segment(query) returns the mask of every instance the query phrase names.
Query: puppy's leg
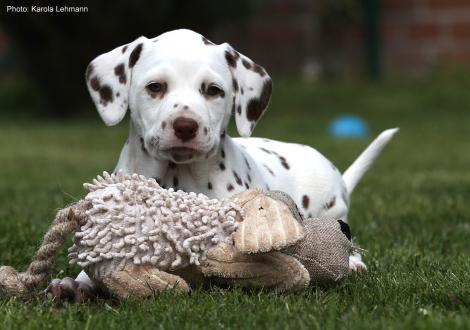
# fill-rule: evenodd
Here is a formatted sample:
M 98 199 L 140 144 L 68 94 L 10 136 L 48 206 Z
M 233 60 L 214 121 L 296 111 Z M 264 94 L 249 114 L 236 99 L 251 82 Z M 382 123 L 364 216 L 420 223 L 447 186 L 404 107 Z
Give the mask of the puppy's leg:
M 91 299 L 92 298 L 97 296 L 98 292 L 94 284 L 84 271 L 82 271 L 75 280 L 69 277 L 66 277 L 62 279 L 54 279 L 43 292 L 46 299 L 51 299 L 57 303 L 67 302 L 72 303 L 82 303 Z
M 365 263 L 362 260 L 362 258 L 360 254 L 356 252 L 349 257 L 349 267 L 350 271 L 359 272 L 357 273 L 362 273 L 367 271 L 367 267 Z
M 356 252 L 353 253 L 353 254 L 349 256 L 349 268 L 351 272 L 353 272 L 362 273 L 367 271 L 367 267 L 365 263 L 362 261 L 362 257 L 360 253 Z M 351 235 L 352 236 L 348 223 L 347 215 L 340 218 L 342 219 L 341 223 L 345 224 L 345 227 L 341 227 L 343 232 L 348 238 L 350 241 L 352 239 Z

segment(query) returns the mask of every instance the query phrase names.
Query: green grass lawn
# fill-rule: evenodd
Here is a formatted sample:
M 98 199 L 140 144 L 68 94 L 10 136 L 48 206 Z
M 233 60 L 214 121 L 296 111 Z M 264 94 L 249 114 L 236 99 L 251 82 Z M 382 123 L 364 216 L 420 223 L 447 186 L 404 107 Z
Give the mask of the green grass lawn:
M 353 200 L 349 218 L 353 233 L 367 252 L 365 260 L 369 267 L 369 273 L 351 277 L 338 287 L 326 290 L 312 288 L 300 294 L 273 295 L 268 292 L 214 289 L 194 292 L 187 297 L 166 293 L 145 301 L 99 301 L 77 306 L 70 305 L 59 308 L 37 301 L 25 304 L 15 300 L 0 300 L 0 329 L 84 328 L 89 329 L 122 328 L 130 329 L 163 328 L 191 329 L 196 328 L 238 328 L 371 329 L 375 328 L 426 329 L 470 328 L 470 95 L 470 77 L 468 73 L 444 78 L 436 82 L 402 82 L 367 85 L 361 83 L 307 85 L 288 79 L 275 80 L 274 95 L 270 109 L 255 131 L 255 135 L 312 145 L 334 162 L 341 170 L 345 170 L 372 139 L 356 140 L 334 140 L 325 133 L 328 122 L 336 116 L 345 113 L 359 114 L 369 122 L 374 136 L 387 127 L 401 126 L 400 132 L 353 194 Z M 103 170 L 112 170 L 127 134 L 127 123 L 107 129 L 96 116 L 95 120 L 0 122 L 0 262 L 24 270 L 58 209 L 83 195 L 82 184 Z M 79 270 L 68 265 L 64 250 L 51 277 L 75 276 Z

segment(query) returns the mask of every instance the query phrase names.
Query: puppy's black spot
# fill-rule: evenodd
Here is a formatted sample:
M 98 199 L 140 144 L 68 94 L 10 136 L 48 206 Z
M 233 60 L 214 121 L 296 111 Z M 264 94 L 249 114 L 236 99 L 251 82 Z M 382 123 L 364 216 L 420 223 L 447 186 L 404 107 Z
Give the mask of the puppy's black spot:
M 261 150 L 268 154 L 271 154 L 271 151 L 262 147 L 260 147 L 260 151 Z
M 95 91 L 98 91 L 100 88 L 100 82 L 99 80 L 96 76 L 94 77 L 90 80 L 90 84 L 91 88 Z
M 93 90 L 98 92 L 100 97 L 100 103 L 106 106 L 108 102 L 113 102 L 114 98 L 112 88 L 108 85 L 101 85 L 99 78 L 95 76 L 90 81 L 90 85 Z
M 329 202 L 324 205 L 324 207 L 327 211 L 328 210 L 335 206 L 336 200 L 336 196 L 333 196 L 333 197 Z
M 242 111 L 241 110 L 241 105 L 238 105 L 237 110 L 237 112 L 240 116 Z
M 108 102 L 113 102 L 113 92 L 110 86 L 108 85 L 103 85 L 105 86 L 101 86 L 99 90 L 100 100 L 101 98 L 101 103 L 106 106 Z
M 348 224 L 341 220 L 338 220 L 338 222 L 340 226 L 341 230 L 345 235 L 348 239 L 349 240 L 351 241 L 352 237 L 352 232 L 351 234 L 350 226 Z
M 243 157 L 248 170 L 251 170 L 251 167 L 246 157 L 244 155 Z
M 310 201 L 308 196 L 307 195 L 303 195 L 302 198 L 302 205 L 304 209 L 308 209 L 309 203 Z
M 248 102 L 246 115 L 248 120 L 253 121 L 257 121 L 261 116 L 264 111 L 268 105 L 272 90 L 272 83 L 270 79 L 264 82 L 260 97 L 256 99 L 256 98 L 252 99 Z
M 114 71 L 115 75 L 119 78 L 119 82 L 122 84 L 125 84 L 127 81 L 126 73 L 125 72 L 125 68 L 123 63 L 122 63 L 118 65 L 114 68 Z
M 235 50 L 234 49 L 233 54 L 235 59 L 237 62 L 240 57 L 240 54 Z
M 261 66 L 255 63 L 254 62 L 253 71 L 257 73 L 262 77 L 263 77 L 267 74 L 266 73 L 265 69 Z
M 165 129 L 167 124 L 166 121 L 163 121 L 161 125 L 161 128 L 164 130 Z
M 225 51 L 225 57 L 227 62 L 230 67 L 236 68 L 237 64 L 237 60 L 234 54 L 230 53 L 229 51 Z
M 244 184 L 246 189 L 249 189 L 251 187 L 245 182 Z
M 272 176 L 275 176 L 275 173 L 271 170 L 273 169 L 269 168 L 266 164 L 263 164 L 263 165 Z
M 279 156 L 279 160 L 281 161 L 281 165 L 286 169 L 290 169 L 290 167 L 285 157 L 281 156 Z
M 264 109 L 261 106 L 259 99 L 251 99 L 248 104 L 247 109 L 247 113 L 246 113 L 248 121 L 254 121 L 258 120 L 261 116 Z
M 177 181 L 179 181 L 177 176 L 174 176 L 173 179 L 173 186 L 176 187 L 177 187 L 179 182 Z
M 122 48 L 122 50 L 123 55 L 126 51 L 128 47 L 127 45 Z
M 212 190 L 213 188 L 213 186 L 211 182 L 208 182 L 208 186 L 207 186 L 209 190 Z
M 222 161 L 220 164 L 219 162 L 219 167 L 223 172 L 225 169 L 226 168 L 224 163 Z
M 237 92 L 239 89 L 238 81 L 234 78 L 233 78 L 232 82 L 234 91 Z
M 204 127 L 204 135 L 206 135 L 207 137 L 208 132 L 208 128 L 206 127 Z
M 147 154 L 148 152 L 145 146 L 145 143 L 143 137 L 139 137 L 141 138 L 139 140 L 141 144 L 141 148 L 143 152 Z
M 224 158 L 225 158 L 225 152 L 223 148 L 221 148 L 221 157 Z
M 129 57 L 129 66 L 130 68 L 134 67 L 138 60 L 139 60 L 143 45 L 144 44 L 140 43 L 134 48 Z
M 252 184 L 252 180 L 250 175 L 248 174 L 247 173 L 247 178 L 250 184 L 251 182 Z
M 229 183 L 228 185 L 227 183 L 227 190 L 230 191 L 234 190 L 234 189 L 233 185 Z
M 242 181 L 238 174 L 233 170 L 234 171 L 232 171 L 237 184 L 241 186 L 243 185 Z
M 242 63 L 245 68 L 247 69 L 251 69 L 252 65 L 253 64 L 249 61 L 245 59 L 242 59 Z

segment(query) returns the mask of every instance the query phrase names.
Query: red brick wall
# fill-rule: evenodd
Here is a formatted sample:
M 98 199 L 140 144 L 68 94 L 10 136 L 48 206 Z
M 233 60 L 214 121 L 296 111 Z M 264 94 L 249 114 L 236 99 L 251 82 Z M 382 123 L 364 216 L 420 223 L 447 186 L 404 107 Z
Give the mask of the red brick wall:
M 260 63 L 273 71 L 299 71 L 308 62 L 318 62 L 325 72 L 342 74 L 364 72 L 366 63 L 364 34 L 362 21 L 351 24 L 342 24 L 338 20 L 338 28 L 333 33 L 321 31 L 312 1 L 306 0 L 272 0 L 262 1 L 255 15 L 243 25 L 222 27 L 214 36 L 217 41 L 230 40 L 234 45 Z M 395 73 L 413 76 L 424 74 L 449 65 L 470 65 L 470 0 L 381 0 L 380 24 L 381 46 L 381 61 L 384 74 Z
M 470 65 L 470 0 L 382 0 L 382 51 L 384 67 L 387 71 L 396 70 L 413 75 L 419 75 L 437 69 L 442 66 L 455 65 Z

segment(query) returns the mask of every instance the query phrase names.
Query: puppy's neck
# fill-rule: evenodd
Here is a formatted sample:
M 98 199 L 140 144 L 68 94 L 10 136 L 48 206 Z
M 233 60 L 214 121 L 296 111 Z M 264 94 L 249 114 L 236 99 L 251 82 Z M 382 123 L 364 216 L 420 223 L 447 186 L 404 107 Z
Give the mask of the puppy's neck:
M 169 161 L 160 163 L 160 166 L 166 166 L 165 176 L 163 176 L 162 185 L 166 188 L 170 188 L 181 189 L 185 191 L 203 192 L 209 195 L 215 184 L 214 181 L 219 173 L 227 168 L 227 150 L 231 148 L 232 140 L 226 135 L 220 142 L 215 151 L 196 161 L 189 163 L 179 164 Z
M 229 169 L 230 158 L 233 153 L 234 146 L 233 141 L 225 132 L 221 134 L 220 142 L 215 151 L 209 154 L 204 158 L 197 161 L 185 164 L 177 164 L 168 160 L 160 160 L 156 159 L 149 154 L 144 145 L 140 131 L 131 120 L 129 133 L 129 137 L 123 149 L 117 166 L 115 171 L 122 170 L 126 173 L 136 173 L 155 178 L 162 187 L 167 188 L 181 189 L 187 191 L 202 192 L 210 195 L 215 180 L 218 174 Z

